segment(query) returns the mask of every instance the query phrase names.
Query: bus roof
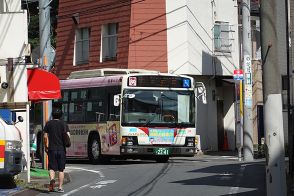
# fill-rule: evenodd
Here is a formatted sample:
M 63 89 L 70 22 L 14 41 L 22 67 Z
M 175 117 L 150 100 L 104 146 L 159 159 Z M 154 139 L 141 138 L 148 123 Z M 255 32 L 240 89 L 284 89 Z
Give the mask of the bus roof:
M 118 86 L 122 85 L 122 83 L 126 84 L 127 81 L 126 81 L 128 77 L 137 76 L 173 76 L 190 78 L 192 81 L 191 87 L 193 87 L 193 78 L 183 75 L 178 75 L 166 73 L 131 73 L 133 74 L 119 75 L 108 76 L 96 77 L 88 78 L 72 79 L 60 80 L 60 83 L 61 89 L 73 89 L 84 88 L 99 87 L 114 86 Z M 122 78 L 125 77 L 125 79 Z M 122 81 L 125 80 L 124 82 Z
M 159 73 L 159 71 L 150 70 L 138 69 L 129 69 L 111 68 L 104 68 L 100 69 L 94 69 L 88 70 L 74 71 L 69 75 L 68 79 L 77 79 L 86 78 L 101 77 L 117 75 L 122 75 L 140 73 Z
M 122 77 L 124 76 L 120 75 L 115 75 L 117 76 L 112 76 L 98 77 L 88 78 L 74 79 L 60 80 L 60 83 L 61 89 L 68 89 L 87 88 L 92 87 L 111 86 L 117 86 L 121 85 Z

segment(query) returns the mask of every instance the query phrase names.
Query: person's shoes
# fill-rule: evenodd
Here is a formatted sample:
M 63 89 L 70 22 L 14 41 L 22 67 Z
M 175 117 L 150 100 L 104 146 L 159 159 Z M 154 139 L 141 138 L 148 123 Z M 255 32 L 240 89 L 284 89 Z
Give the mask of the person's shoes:
M 59 193 L 64 193 L 64 190 L 59 188 L 57 191 Z
M 50 182 L 49 187 L 49 192 L 53 192 L 54 190 L 55 185 L 55 181 L 53 178 Z

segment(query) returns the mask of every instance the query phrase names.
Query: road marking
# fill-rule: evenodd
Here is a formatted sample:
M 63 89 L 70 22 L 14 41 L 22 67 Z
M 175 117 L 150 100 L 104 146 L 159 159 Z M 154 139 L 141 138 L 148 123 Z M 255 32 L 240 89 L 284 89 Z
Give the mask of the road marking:
M 93 182 L 82 186 L 71 191 L 67 193 L 62 195 L 63 196 L 68 196 L 73 194 L 83 189 L 88 187 L 92 189 L 102 188 L 103 187 L 108 185 L 106 184 L 110 184 L 115 182 L 118 180 L 109 180 L 99 181 L 99 179 L 98 178 L 94 184 Z M 77 167 L 68 167 L 65 169 L 72 170 L 77 170 L 90 172 L 98 174 L 100 178 L 104 178 L 105 177 L 103 173 L 101 171 L 93 170 L 86 169 Z
M 209 156 L 205 156 L 202 158 L 207 159 L 210 161 L 213 160 L 238 160 L 238 157 L 232 156 L 219 156 L 215 157 Z
M 116 182 L 118 180 L 105 180 L 107 181 L 102 181 L 96 182 L 96 185 L 92 186 L 89 187 L 93 189 L 99 188 L 97 189 L 99 189 L 107 185 L 108 184 Z
M 93 172 L 91 173 L 96 173 L 100 176 L 98 177 L 104 178 L 105 177 L 103 173 L 101 171 L 93 170 L 86 169 L 82 168 L 74 167 L 67 167 L 66 169 L 80 170 L 84 171 Z
M 63 196 L 68 196 L 83 189 L 91 185 L 93 183 L 88 183 L 90 184 L 87 184 L 78 188 L 71 191 L 67 193 L 62 195 Z

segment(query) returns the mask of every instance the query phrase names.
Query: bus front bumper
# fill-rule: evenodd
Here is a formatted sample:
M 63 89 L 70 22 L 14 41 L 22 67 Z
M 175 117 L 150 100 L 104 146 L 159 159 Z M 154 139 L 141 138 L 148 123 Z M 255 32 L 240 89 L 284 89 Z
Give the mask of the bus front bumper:
M 143 155 L 141 156 L 148 155 L 156 155 L 154 156 L 158 155 L 155 153 L 156 149 L 160 148 L 169 149 L 169 153 L 168 155 L 172 157 L 173 156 L 194 156 L 196 152 L 195 149 L 195 147 L 188 147 L 170 146 L 166 147 L 162 146 L 122 146 L 121 145 L 120 150 L 121 155 L 134 155 L 138 156 Z
M 15 175 L 21 172 L 22 170 L 22 159 L 23 153 L 20 151 L 5 151 L 4 166 L 5 167 L 0 169 L 0 174 L 6 174 Z

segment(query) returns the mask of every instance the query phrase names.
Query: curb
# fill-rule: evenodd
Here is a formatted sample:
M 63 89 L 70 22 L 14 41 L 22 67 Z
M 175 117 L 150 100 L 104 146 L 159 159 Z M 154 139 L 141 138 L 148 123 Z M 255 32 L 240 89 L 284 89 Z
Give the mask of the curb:
M 11 194 L 11 195 L 15 196 L 19 196 L 24 194 L 27 195 L 32 195 L 32 196 L 36 195 L 40 193 L 49 193 L 48 189 L 49 187 L 49 176 L 47 177 L 32 177 L 30 183 L 25 182 L 24 186 L 23 184 L 23 189 L 15 193 Z M 64 185 L 69 183 L 71 182 L 71 178 L 69 174 L 70 173 L 64 173 Z M 58 178 L 57 178 L 55 186 L 56 188 L 58 185 Z

